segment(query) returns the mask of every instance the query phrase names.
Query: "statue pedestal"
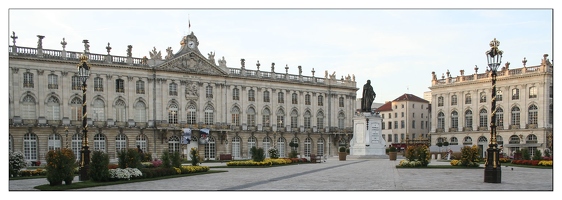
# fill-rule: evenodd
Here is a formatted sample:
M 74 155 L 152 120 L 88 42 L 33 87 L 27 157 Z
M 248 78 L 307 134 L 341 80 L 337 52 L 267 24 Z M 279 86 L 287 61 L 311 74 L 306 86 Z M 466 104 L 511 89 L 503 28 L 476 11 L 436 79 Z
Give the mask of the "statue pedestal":
M 386 155 L 385 148 L 386 150 L 385 143 L 386 145 L 385 139 L 381 137 L 382 129 L 381 130 L 382 119 L 379 115 L 368 112 L 364 112 L 354 116 L 353 121 L 353 137 L 350 143 L 350 155 L 356 155 L 360 156 L 367 155 Z

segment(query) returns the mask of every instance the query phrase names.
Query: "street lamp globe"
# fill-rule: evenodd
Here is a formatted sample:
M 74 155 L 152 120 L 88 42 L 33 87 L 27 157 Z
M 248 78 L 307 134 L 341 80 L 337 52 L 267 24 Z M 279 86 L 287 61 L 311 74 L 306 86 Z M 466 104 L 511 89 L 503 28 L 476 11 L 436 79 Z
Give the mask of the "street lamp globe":
M 502 57 L 503 51 L 498 49 L 498 47 L 500 44 L 500 42 L 494 38 L 490 43 L 491 50 L 486 51 L 488 66 L 494 74 L 495 73 L 496 73 L 499 66 L 500 66 Z

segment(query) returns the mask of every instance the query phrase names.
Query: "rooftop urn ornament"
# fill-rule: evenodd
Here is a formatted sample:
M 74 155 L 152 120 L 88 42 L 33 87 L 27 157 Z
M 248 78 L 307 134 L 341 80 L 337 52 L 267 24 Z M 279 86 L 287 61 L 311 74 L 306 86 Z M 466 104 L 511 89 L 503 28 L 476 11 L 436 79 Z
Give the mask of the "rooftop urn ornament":
M 479 73 L 478 72 L 478 68 L 476 64 L 474 70 L 475 68 L 475 74 Z
M 108 55 L 110 55 L 110 50 L 111 52 L 112 47 L 110 47 L 110 44 L 109 41 L 106 48 Z
M 241 69 L 245 69 L 245 60 L 243 57 L 241 60 Z
M 288 73 L 288 70 L 289 68 L 287 63 L 285 69 L 286 69 L 286 73 Z
M 526 67 L 526 63 L 527 63 L 526 57 L 524 57 L 524 59 L 522 61 L 524 67 Z
M 90 45 L 88 43 L 90 42 L 86 39 L 83 40 L 84 46 L 85 50 L 84 48 L 84 53 L 89 53 L 90 52 L 89 49 Z
M 303 74 L 302 73 L 302 67 L 299 65 L 298 67 L 299 75 Z
M 128 57 L 132 57 L 132 47 L 134 46 L 131 45 L 126 46 L 128 47 L 127 50 L 127 55 Z
M 275 71 L 274 72 L 275 68 L 274 65 L 275 67 L 275 63 L 273 62 L 272 61 L 271 68 L 271 72 L 274 73 Z
M 259 72 L 260 68 L 260 64 L 258 59 L 256 66 L 257 66 L 257 69 Z
M 312 69 L 311 73 L 312 71 L 312 75 L 314 78 L 315 71 L 313 67 Z
M 37 47 L 38 49 L 42 49 L 42 39 L 46 36 L 38 35 L 37 34 L 38 39 L 38 43 Z
M 66 48 L 67 42 L 65 40 L 65 38 L 63 38 L 60 44 L 62 45 L 63 51 L 65 51 L 65 46 Z
M 16 37 L 14 30 L 12 33 L 11 39 L 12 37 L 13 43 L 13 45 L 16 46 L 16 39 L 18 39 L 17 35 Z

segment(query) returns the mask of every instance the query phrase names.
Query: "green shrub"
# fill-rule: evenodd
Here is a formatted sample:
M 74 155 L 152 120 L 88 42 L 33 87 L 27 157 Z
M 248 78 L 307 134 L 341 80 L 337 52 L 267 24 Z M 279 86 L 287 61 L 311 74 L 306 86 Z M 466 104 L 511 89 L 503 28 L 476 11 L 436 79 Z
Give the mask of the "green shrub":
M 525 160 L 531 160 L 531 156 L 529 150 L 526 148 L 525 148 L 521 150 L 522 159 Z
M 191 148 L 190 152 L 191 164 L 193 166 L 197 166 L 199 163 L 200 158 L 198 153 L 197 148 Z
M 163 153 L 162 154 L 162 167 L 167 168 L 171 168 L 172 166 L 171 160 L 171 156 L 167 149 L 164 149 Z
M 289 158 L 297 158 L 297 154 L 298 155 L 296 150 L 291 150 L 291 152 L 289 152 Z
M 61 185 L 63 180 L 67 185 L 72 183 L 74 178 L 75 168 L 76 167 L 75 162 L 76 158 L 73 152 L 69 149 L 64 148 L 57 150 L 51 150 L 47 153 L 46 157 L 47 163 L 46 167 L 47 173 L 47 179 L 52 186 L 57 185 Z
M 533 156 L 533 160 L 541 160 L 542 158 L 542 154 L 540 150 L 536 150 L 535 154 Z
M 346 152 L 346 148 L 342 146 L 340 147 L 339 148 L 339 152 L 343 152 L 341 153 Z
M 413 162 L 411 161 L 417 162 L 416 167 L 418 166 L 422 166 L 424 167 L 428 165 L 430 161 L 430 155 L 429 148 L 425 145 L 414 145 L 412 146 L 408 146 L 406 150 L 406 157 L 408 161 Z
M 474 145 L 472 147 L 466 146 L 465 146 L 461 148 L 461 152 L 462 154 L 460 159 L 462 164 L 461 163 L 462 166 L 473 167 L 478 167 L 480 161 L 479 150 L 478 146 Z
M 122 150 L 118 152 L 118 162 L 119 168 L 123 169 L 130 168 L 142 168 L 141 159 L 142 158 L 140 153 L 136 149 L 130 148 L 132 149 L 122 149 Z
M 109 180 L 109 158 L 108 154 L 107 154 L 102 151 L 93 151 L 88 174 L 91 180 L 100 182 Z
M 176 167 L 177 168 L 181 167 L 181 156 L 179 151 L 174 151 L 171 155 L 171 157 L 172 167 Z
M 9 173 L 11 177 L 15 177 L 19 175 L 18 174 L 19 171 L 27 166 L 23 153 L 19 152 L 10 152 L 9 157 Z
M 254 145 L 250 150 L 252 154 L 252 160 L 256 162 L 262 162 L 265 158 L 265 156 L 263 148 L 256 148 Z
M 392 146 L 390 147 L 389 148 L 389 152 L 397 152 L 397 151 L 396 147 Z

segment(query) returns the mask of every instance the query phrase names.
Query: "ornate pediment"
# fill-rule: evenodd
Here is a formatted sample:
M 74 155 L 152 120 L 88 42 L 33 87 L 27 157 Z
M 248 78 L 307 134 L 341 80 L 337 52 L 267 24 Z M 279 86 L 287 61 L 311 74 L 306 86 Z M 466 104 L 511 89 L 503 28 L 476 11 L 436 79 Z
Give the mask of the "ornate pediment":
M 185 54 L 163 63 L 155 68 L 158 70 L 168 70 L 185 72 L 190 73 L 194 73 L 214 75 L 226 75 L 227 73 L 215 64 L 210 62 L 209 60 L 195 52 L 192 52 Z

